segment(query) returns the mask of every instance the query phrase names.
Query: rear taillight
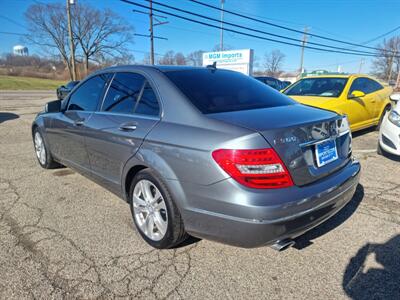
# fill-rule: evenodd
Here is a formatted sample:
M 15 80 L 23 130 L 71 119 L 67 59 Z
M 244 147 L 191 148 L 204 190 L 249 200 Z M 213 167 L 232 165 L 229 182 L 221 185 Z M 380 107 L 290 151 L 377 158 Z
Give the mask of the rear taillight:
M 212 156 L 219 166 L 234 179 L 245 186 L 253 188 L 270 188 L 281 188 L 293 186 L 293 182 L 289 173 L 285 166 L 277 154 L 271 147 L 267 149 L 243 150 L 220 149 L 212 152 Z

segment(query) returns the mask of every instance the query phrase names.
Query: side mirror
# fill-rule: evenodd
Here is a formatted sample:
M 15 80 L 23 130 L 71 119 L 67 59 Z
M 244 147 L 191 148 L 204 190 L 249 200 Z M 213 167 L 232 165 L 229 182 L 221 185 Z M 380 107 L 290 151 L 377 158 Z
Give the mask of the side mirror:
M 357 90 L 354 90 L 349 96 L 348 98 L 351 99 L 364 97 L 365 95 L 365 93 L 361 91 Z
M 391 101 L 395 102 L 393 103 L 398 103 L 400 100 L 400 93 L 395 93 L 391 95 L 389 96 L 391 97 L 389 97 Z
M 54 113 L 61 112 L 61 100 L 55 100 L 57 101 L 52 101 L 47 103 L 45 106 L 45 112 L 48 113 Z

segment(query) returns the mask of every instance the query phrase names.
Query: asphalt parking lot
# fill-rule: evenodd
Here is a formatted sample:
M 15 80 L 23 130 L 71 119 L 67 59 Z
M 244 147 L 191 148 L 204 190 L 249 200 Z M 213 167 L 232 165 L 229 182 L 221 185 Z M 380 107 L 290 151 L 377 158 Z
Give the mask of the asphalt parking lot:
M 343 298 L 364 299 L 400 299 L 400 161 L 376 155 L 377 132 L 369 130 L 355 135 L 353 149 L 363 168 L 360 184 L 352 201 L 336 216 L 298 239 L 296 247 L 279 253 L 267 247 L 254 249 L 241 249 L 203 240 L 192 240 L 186 245 L 177 249 L 158 251 L 146 245 L 134 228 L 128 205 L 112 194 L 68 168 L 53 170 L 41 169 L 36 160 L 31 140 L 30 125 L 36 113 L 41 110 L 45 102 L 55 98 L 54 92 L 12 92 L 0 91 L 0 299 L 44 298 L 87 298 L 206 299 L 215 298 L 226 299 L 247 298 L 282 299 L 300 298 L 337 299 Z

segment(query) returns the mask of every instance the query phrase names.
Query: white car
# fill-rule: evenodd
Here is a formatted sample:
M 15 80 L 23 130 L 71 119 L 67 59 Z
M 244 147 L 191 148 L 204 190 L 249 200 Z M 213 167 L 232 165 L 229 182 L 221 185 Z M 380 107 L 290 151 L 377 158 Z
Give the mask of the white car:
M 378 155 L 386 152 L 391 154 L 400 156 L 400 93 L 397 93 L 390 96 L 391 101 L 393 102 L 392 109 L 386 113 L 380 127 L 379 134 Z

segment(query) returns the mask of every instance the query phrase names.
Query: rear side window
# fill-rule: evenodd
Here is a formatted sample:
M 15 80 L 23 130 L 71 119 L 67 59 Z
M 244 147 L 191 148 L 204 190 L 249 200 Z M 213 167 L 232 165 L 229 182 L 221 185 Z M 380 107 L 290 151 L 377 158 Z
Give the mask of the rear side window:
M 221 69 L 199 69 L 172 71 L 165 72 L 165 74 L 186 96 L 203 114 L 254 109 L 290 105 L 296 102 L 278 92 L 268 87 L 263 83 L 255 79 L 240 73 Z
M 117 73 L 114 77 L 111 83 L 106 96 L 104 102 L 102 106 L 102 111 L 114 112 L 119 113 L 133 113 L 137 101 L 140 95 L 145 79 L 144 77 L 138 74 L 132 73 Z
M 155 93 L 147 81 L 145 85 L 142 92 L 141 97 L 136 107 L 135 112 L 135 113 L 147 115 L 155 116 L 159 115 L 159 106 Z
M 103 95 L 104 88 L 109 77 L 109 74 L 102 74 L 93 77 L 84 82 L 70 97 L 67 110 L 91 111 L 95 111 L 102 95 Z
M 135 113 L 154 116 L 159 114 L 159 105 L 155 93 L 147 81 L 142 75 L 134 73 L 116 73 L 111 83 L 101 109 L 103 111 L 118 113 L 131 114 Z

